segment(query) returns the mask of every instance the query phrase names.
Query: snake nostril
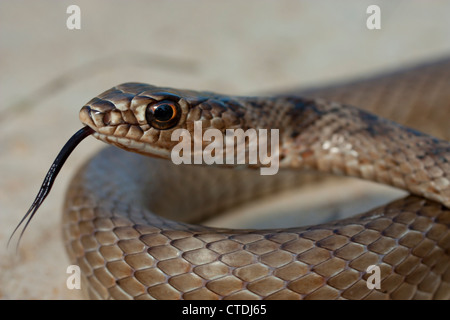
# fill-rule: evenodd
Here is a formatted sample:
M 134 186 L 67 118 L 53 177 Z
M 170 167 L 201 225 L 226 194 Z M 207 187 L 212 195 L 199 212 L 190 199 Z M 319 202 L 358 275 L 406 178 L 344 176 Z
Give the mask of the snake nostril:
M 86 105 L 82 107 L 80 111 L 79 116 L 81 122 L 86 125 L 94 125 L 95 127 L 95 122 L 92 116 L 93 113 L 100 113 L 97 111 L 92 109 L 90 106 Z

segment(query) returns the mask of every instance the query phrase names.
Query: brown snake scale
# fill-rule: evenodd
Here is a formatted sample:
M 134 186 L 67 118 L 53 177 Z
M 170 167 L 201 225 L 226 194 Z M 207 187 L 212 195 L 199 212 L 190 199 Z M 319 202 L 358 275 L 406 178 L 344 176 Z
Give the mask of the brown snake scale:
M 152 145 L 163 159 L 176 143 L 170 140 L 170 133 L 177 128 L 193 129 L 193 121 L 201 120 L 204 129 L 211 128 L 273 128 L 280 129 L 280 172 L 273 176 L 259 176 L 259 170 L 236 170 L 209 166 L 189 165 L 177 166 L 166 160 L 147 157 L 109 147 L 87 162 L 75 176 L 68 190 L 63 217 L 65 242 L 71 261 L 81 267 L 84 281 L 82 286 L 90 298 L 109 299 L 450 299 L 450 144 L 449 112 L 450 108 L 450 59 L 440 62 L 343 85 L 303 92 L 304 98 L 289 94 L 272 97 L 232 97 L 209 93 L 161 88 L 143 84 L 122 84 L 89 101 L 79 114 L 82 122 L 94 129 L 96 138 L 143 154 L 151 153 L 144 145 Z M 247 201 L 292 188 L 300 183 L 301 169 L 358 177 L 406 189 L 411 195 L 356 217 L 315 226 L 270 230 L 236 230 L 212 228 L 196 224 L 218 213 Z M 146 123 L 142 106 L 168 98 L 180 105 L 182 115 L 175 127 L 161 131 Z M 381 289 L 369 289 L 366 284 L 370 264 L 381 269 Z M 354 105 L 437 137 L 433 138 L 348 105 Z

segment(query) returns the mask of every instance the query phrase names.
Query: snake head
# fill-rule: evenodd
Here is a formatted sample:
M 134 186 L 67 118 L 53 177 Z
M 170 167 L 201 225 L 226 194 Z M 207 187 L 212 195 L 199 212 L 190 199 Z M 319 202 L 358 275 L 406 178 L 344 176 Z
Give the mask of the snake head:
M 94 130 L 93 136 L 98 139 L 126 150 L 148 155 L 166 158 L 170 156 L 170 151 L 178 142 L 171 139 L 172 133 L 177 129 L 186 129 L 193 133 L 195 121 L 202 121 L 203 130 L 210 128 L 222 130 L 232 128 L 243 127 L 242 106 L 236 103 L 232 103 L 229 98 L 208 92 L 201 92 L 163 88 L 141 83 L 125 83 L 112 88 L 89 101 L 80 111 L 80 121 Z

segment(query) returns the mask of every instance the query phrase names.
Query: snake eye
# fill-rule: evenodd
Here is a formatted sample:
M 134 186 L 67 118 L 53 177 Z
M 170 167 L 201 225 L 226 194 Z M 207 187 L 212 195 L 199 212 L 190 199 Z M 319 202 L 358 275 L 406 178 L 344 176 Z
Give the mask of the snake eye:
M 151 103 L 147 106 L 146 111 L 146 118 L 149 124 L 153 127 L 159 129 L 168 129 L 176 125 L 181 115 L 181 110 L 178 104 L 172 101 L 165 100 L 157 103 Z

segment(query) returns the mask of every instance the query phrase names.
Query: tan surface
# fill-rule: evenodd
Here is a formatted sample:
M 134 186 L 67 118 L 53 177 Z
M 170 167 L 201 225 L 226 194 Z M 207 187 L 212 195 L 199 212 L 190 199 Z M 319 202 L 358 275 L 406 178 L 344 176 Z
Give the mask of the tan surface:
M 382 11 L 382 30 L 370 31 L 365 27 L 366 9 L 372 1 L 347 1 L 339 3 L 330 0 L 317 2 L 307 1 L 233 1 L 221 2 L 199 1 L 144 2 L 78 1 L 82 14 L 82 30 L 70 32 L 65 26 L 67 2 L 46 1 L 0 2 L 0 117 L 2 134 L 0 140 L 0 253 L 0 299 L 33 299 L 76 298 L 78 293 L 67 290 L 65 285 L 68 260 L 62 245 L 60 227 L 60 210 L 66 186 L 75 169 L 102 145 L 93 139 L 83 142 L 68 161 L 51 194 L 30 226 L 16 255 L 13 248 L 5 249 L 9 235 L 32 201 L 46 171 L 64 142 L 79 128 L 78 109 L 90 98 L 118 83 L 132 81 L 139 81 L 169 86 L 217 91 L 236 94 L 255 93 L 317 83 L 365 73 L 406 63 L 450 54 L 448 13 L 450 9 L 450 1 L 434 1 L 432 5 L 418 1 L 377 1 Z

